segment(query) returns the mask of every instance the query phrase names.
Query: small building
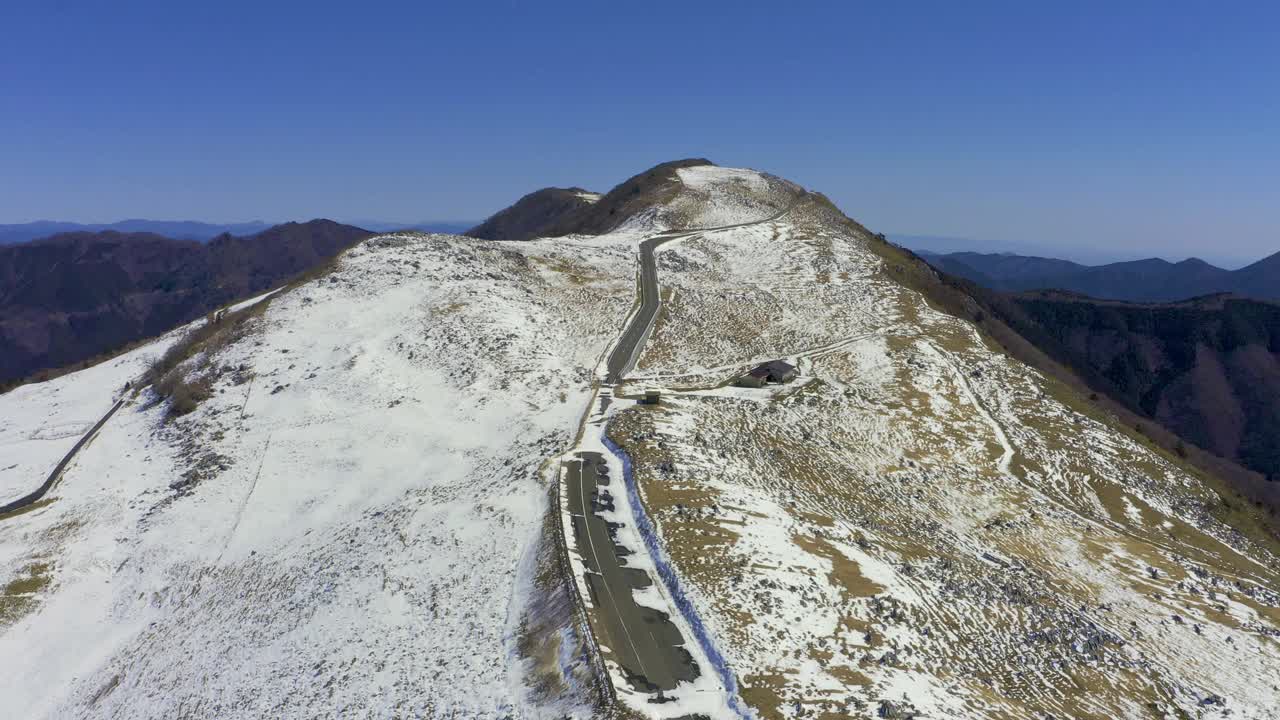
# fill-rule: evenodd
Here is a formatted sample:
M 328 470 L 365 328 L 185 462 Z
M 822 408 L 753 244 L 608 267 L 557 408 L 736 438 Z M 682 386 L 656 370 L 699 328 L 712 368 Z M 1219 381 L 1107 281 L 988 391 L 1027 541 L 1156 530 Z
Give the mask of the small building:
M 657 405 L 660 401 L 660 391 L 656 390 L 646 390 L 642 398 L 637 401 L 641 404 L 650 405 Z
M 768 382 L 779 383 L 789 382 L 797 377 L 798 371 L 795 366 L 780 360 L 776 360 L 759 365 L 737 379 L 734 383 L 740 387 L 761 388 Z
M 753 372 L 762 371 L 766 371 L 769 381 L 777 383 L 782 383 L 789 382 L 798 376 L 798 369 L 794 366 L 782 360 L 775 360 L 763 364 L 757 367 Z

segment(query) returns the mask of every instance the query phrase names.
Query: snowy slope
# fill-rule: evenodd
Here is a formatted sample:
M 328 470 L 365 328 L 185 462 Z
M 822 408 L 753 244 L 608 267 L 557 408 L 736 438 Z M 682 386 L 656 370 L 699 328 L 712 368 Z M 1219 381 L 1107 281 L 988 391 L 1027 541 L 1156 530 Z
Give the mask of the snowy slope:
M 1022 717 L 1147 717 L 1150 709 L 1195 717 L 1280 717 L 1280 562 L 1271 551 L 1214 517 L 1219 500 L 1198 478 L 1039 374 L 991 350 L 971 325 L 936 311 L 900 284 L 873 240 L 812 202 L 771 223 L 707 233 L 663 246 L 658 260 L 667 300 L 632 384 L 664 391 L 661 406 L 628 408 L 615 421 L 610 433 L 634 459 L 645 504 L 684 583 L 740 681 L 742 697 L 764 717 L 833 716 Z M 755 390 L 725 385 L 753 363 L 788 358 L 803 371 L 796 383 Z M 709 172 L 697 181 L 722 187 L 721 197 L 752 182 L 736 172 Z
M 0 505 L 22 496 L 39 486 L 58 462 L 112 405 L 126 383 L 139 377 L 154 356 L 160 354 L 172 337 L 153 343 L 72 375 L 66 375 L 43 383 L 23 385 L 0 397 Z
M 568 444 L 579 420 L 594 364 L 630 306 L 631 274 L 625 242 L 563 240 L 556 245 L 490 243 L 441 235 L 373 238 L 347 254 L 335 274 L 275 298 L 248 338 L 224 350 L 215 365 L 233 369 L 216 381 L 216 394 L 192 415 L 162 425 L 163 407 L 149 407 L 145 394 L 119 413 L 69 471 L 47 507 L 4 521 L 3 571 L 18 578 L 32 563 L 49 566 L 50 586 L 0 636 L 11 717 L 312 717 L 532 713 L 512 650 L 524 555 L 539 535 L 545 500 L 539 465 Z M 55 398 L 79 398 L 94 413 L 153 346 L 110 367 L 74 374 L 43 390 Z M 5 421 L 36 427 L 82 419 L 59 405 L 12 394 L 3 397 Z M 197 467 L 201 476 L 178 490 L 171 485 Z
M 711 165 L 699 165 L 675 170 L 684 189 L 666 207 L 664 213 L 682 218 L 686 228 L 710 228 L 751 222 L 773 215 L 787 207 L 803 193 L 803 188 L 777 177 L 752 170 L 722 167 Z
M 77 373 L 62 376 L 46 382 L 20 386 L 0 397 L 0 469 L 0 504 L 21 497 L 41 484 L 48 474 L 75 444 L 125 392 L 125 385 L 138 381 L 152 361 L 163 353 L 181 334 L 180 330 L 168 333 L 140 347 Z M 267 293 L 228 306 L 229 311 L 253 306 L 271 295 Z

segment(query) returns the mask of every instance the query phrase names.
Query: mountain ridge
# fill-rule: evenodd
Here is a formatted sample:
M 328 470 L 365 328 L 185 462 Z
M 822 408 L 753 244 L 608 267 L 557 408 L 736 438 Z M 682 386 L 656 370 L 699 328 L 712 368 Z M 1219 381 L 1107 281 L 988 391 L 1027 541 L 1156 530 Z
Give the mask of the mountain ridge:
M 93 232 L 112 231 L 124 233 L 152 233 L 179 240 L 206 241 L 220 234 L 251 235 L 268 229 L 280 223 L 253 221 L 238 223 L 218 223 L 188 220 L 155 220 L 140 218 L 132 218 L 109 223 L 82 223 L 52 220 L 39 220 L 26 223 L 0 224 L 0 245 L 16 244 L 72 232 Z M 415 230 L 453 234 L 461 234 L 475 225 L 475 221 L 459 220 L 426 220 L 402 222 L 367 219 L 348 220 L 341 223 L 377 232 L 403 230 Z
M 1164 302 L 1223 292 L 1266 299 L 1280 299 L 1280 251 L 1236 270 L 1226 270 L 1198 258 L 1189 258 L 1175 263 L 1157 257 L 1097 265 L 1087 265 L 1049 257 L 1000 253 L 957 252 L 925 255 L 929 262 L 938 268 L 994 289 L 1014 292 L 1045 289 L 1071 290 L 1102 299 L 1114 299 L 1138 302 Z
M 523 196 L 510 206 L 499 211 L 481 223 L 466 230 L 462 234 L 482 239 L 497 240 L 523 240 L 545 236 L 564 216 L 591 205 L 599 199 L 600 195 L 578 187 L 563 188 L 547 187 L 532 192 Z

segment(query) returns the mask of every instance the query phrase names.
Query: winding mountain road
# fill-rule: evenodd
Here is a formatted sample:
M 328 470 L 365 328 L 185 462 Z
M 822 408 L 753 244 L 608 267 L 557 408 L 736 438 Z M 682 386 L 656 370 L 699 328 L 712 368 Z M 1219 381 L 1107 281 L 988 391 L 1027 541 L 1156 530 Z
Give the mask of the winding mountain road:
M 609 649 L 632 689 L 657 695 L 659 700 L 681 682 L 696 679 L 703 671 L 685 648 L 686 641 L 668 613 L 636 603 L 633 591 L 653 586 L 655 579 L 642 569 L 627 566 L 627 556 L 647 549 L 624 547 L 616 541 L 617 526 L 598 513 L 614 510 L 614 502 L 627 492 L 620 481 L 611 485 L 606 462 L 600 453 L 583 450 L 572 453 L 572 459 L 563 464 L 563 489 L 572 534 L 586 569 L 580 582 L 598 618 L 593 624 L 597 643 Z M 606 372 L 600 406 L 591 412 L 586 425 L 604 433 L 611 391 L 633 368 L 653 330 L 661 304 L 654 251 L 663 243 L 700 234 L 772 222 L 794 209 L 803 199 L 764 219 L 725 226 L 661 233 L 641 241 L 639 248 L 638 306 L 606 360 Z
M 723 226 L 662 233 L 643 240 L 639 247 L 639 292 L 640 304 L 637 312 L 633 314 L 619 341 L 607 359 L 605 385 L 617 385 L 634 366 L 653 328 L 661 302 L 656 270 L 655 251 L 658 246 L 676 239 L 689 238 L 705 233 L 751 226 L 775 221 L 793 210 L 804 199 L 800 199 L 771 216 L 760 220 Z

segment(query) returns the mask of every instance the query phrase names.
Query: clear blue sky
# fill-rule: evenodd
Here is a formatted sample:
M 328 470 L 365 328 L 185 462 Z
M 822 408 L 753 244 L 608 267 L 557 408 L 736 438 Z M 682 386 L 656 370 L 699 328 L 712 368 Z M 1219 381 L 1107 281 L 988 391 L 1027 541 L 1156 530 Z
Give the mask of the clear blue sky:
M 131 217 L 230 220 L 326 217 L 400 220 L 481 218 L 537 186 L 577 184 L 601 190 L 659 161 L 688 156 L 768 170 L 826 193 L 851 215 L 876 230 L 1028 242 L 1056 248 L 1225 260 L 1257 257 L 1280 249 L 1280 14 L 1274 3 L 892 3 L 489 3 L 43 2 L 9 3 L 0 14 L 0 223 L 50 218 L 93 222 Z

